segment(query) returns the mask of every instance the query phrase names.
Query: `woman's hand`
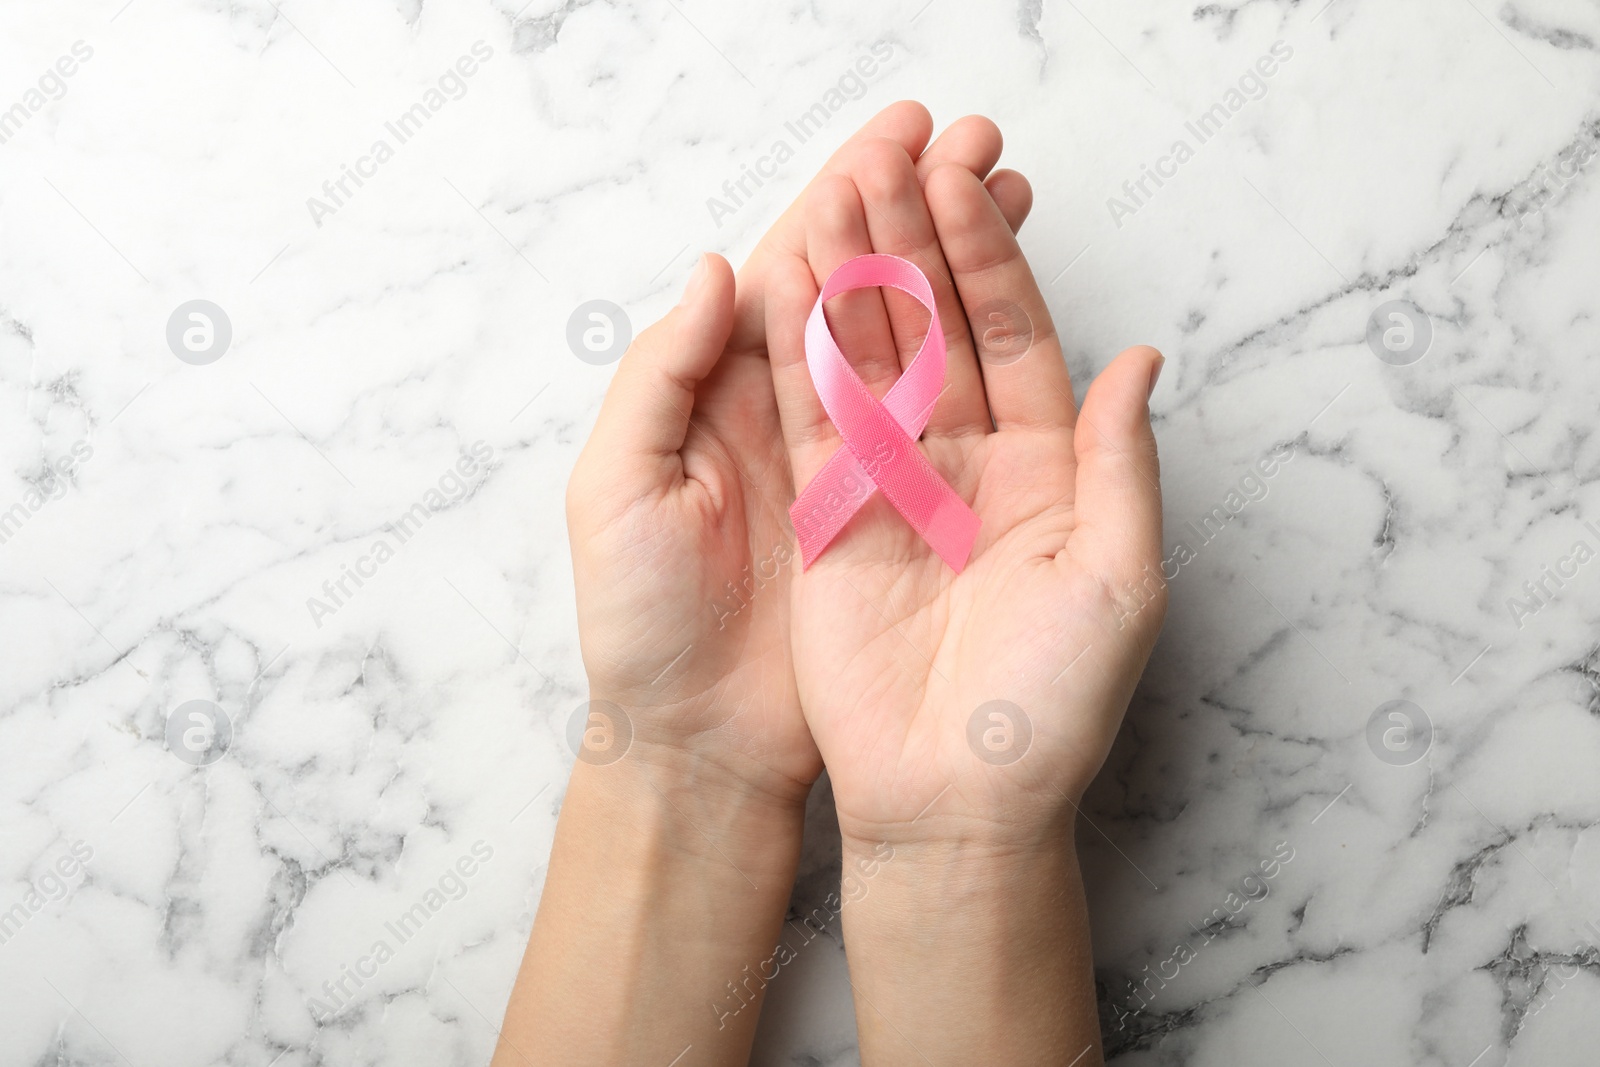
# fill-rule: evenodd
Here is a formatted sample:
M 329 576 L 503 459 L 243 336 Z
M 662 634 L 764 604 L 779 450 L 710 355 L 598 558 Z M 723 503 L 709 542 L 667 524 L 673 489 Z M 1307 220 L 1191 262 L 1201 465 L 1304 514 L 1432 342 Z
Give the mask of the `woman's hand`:
M 847 896 L 844 924 L 863 1064 L 1032 1063 L 1095 1067 L 1099 1038 L 1086 912 L 1073 835 L 1078 800 L 1103 761 L 1165 612 L 1158 469 L 1146 402 L 1162 360 L 1152 348 L 1128 349 L 1098 376 L 1079 413 L 1048 311 L 1006 220 L 972 175 L 950 166 L 933 169 L 924 191 L 892 146 L 867 141 L 858 149 L 869 161 L 814 188 L 808 212 L 807 263 L 793 258 L 774 269 L 768 311 L 774 378 L 797 488 L 804 487 L 841 443 L 812 386 L 803 348 L 803 326 L 822 282 L 835 267 L 861 253 L 888 252 L 917 262 L 932 282 L 948 347 L 947 387 L 933 411 L 920 447 L 982 521 L 973 557 L 956 575 L 881 496 L 875 494 L 791 588 L 796 678 L 807 719 L 829 770 L 843 838 Z M 875 396 L 881 398 L 919 346 L 928 316 L 903 293 L 865 290 L 842 294 L 827 308 L 834 337 Z
M 983 520 L 970 564 L 956 575 L 877 493 L 808 570 L 793 577 L 793 644 L 800 699 L 827 765 L 846 842 L 974 839 L 1001 845 L 1070 830 L 1075 804 L 1102 763 L 1161 624 L 1166 590 L 1160 576 L 1161 519 L 1157 459 L 1146 406 L 1162 357 L 1149 347 L 1124 351 L 1093 383 L 1080 414 L 1047 307 L 1006 220 L 971 173 L 939 166 L 921 190 L 911 169 L 887 144 L 868 142 L 858 149 L 872 159 L 817 185 L 809 201 L 808 264 L 788 260 L 771 284 L 784 298 L 768 304 L 774 373 L 796 487 L 804 487 L 841 443 L 812 386 L 803 348 L 803 324 L 821 284 L 836 266 L 861 253 L 888 252 L 917 262 L 933 283 L 948 347 L 947 385 L 922 438 L 927 457 Z M 928 315 L 898 291 L 843 293 L 827 307 L 832 332 L 866 384 L 880 399 L 920 343 Z
M 789 471 L 774 431 L 776 415 L 764 352 L 729 350 L 736 282 L 726 260 L 709 254 L 701 259 L 678 307 L 638 337 L 624 357 L 568 486 L 567 509 L 577 592 L 580 637 L 593 700 L 612 702 L 626 719 L 595 734 L 607 744 L 631 743 L 628 760 L 693 760 L 707 779 L 737 782 L 788 805 L 800 804 L 821 767 L 800 711 L 793 682 L 788 634 L 788 590 L 792 556 L 783 508 Z M 612 754 L 585 748 L 586 761 L 607 762 Z

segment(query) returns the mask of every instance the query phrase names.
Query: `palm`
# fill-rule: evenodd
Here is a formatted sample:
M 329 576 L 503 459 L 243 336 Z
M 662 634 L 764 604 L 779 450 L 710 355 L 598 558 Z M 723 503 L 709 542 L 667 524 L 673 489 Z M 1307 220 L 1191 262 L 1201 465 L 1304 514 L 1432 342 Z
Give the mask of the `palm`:
M 830 771 L 841 819 L 864 827 L 908 823 L 937 803 L 936 814 L 1002 817 L 995 790 L 1024 799 L 1040 790 L 1042 803 L 1059 802 L 1061 783 L 1086 781 L 1100 765 L 1117 723 L 1097 711 L 1117 695 L 1104 691 L 1103 679 L 1121 677 L 1144 652 L 1132 639 L 1115 642 L 1114 616 L 1100 580 L 1073 556 L 1073 464 L 1070 434 L 1015 432 L 937 441 L 929 457 L 976 510 L 984 522 L 971 564 L 957 576 L 880 497 L 845 543 L 832 548 L 794 584 L 794 642 L 800 696 Z M 999 699 L 1021 707 L 1033 734 L 1017 765 L 995 764 L 1020 751 L 973 750 L 968 723 L 980 706 Z
M 681 451 L 682 476 L 663 489 L 608 507 L 606 496 L 570 509 L 585 658 L 595 695 L 626 707 L 639 740 L 717 737 L 717 757 L 737 773 L 807 783 L 817 774 L 818 758 L 800 713 L 792 679 L 783 521 L 788 469 L 778 444 L 777 416 L 763 352 L 724 352 L 696 392 L 693 413 Z M 589 470 L 580 463 L 573 486 L 584 482 Z
M 1130 610 L 1130 587 L 1159 551 L 1159 504 L 1144 400 L 1155 352 L 1132 349 L 1102 375 L 1079 417 L 1048 313 L 1010 231 L 970 181 L 940 169 L 920 188 L 855 191 L 837 182 L 814 195 L 810 262 L 785 273 L 784 312 L 773 325 L 774 371 L 797 490 L 804 487 L 841 443 L 815 394 L 799 338 L 821 281 L 841 262 L 868 251 L 911 257 L 933 281 L 949 350 L 946 387 L 920 444 L 934 467 L 976 511 L 982 523 L 970 562 L 958 576 L 878 493 L 792 585 L 794 663 L 800 700 L 832 779 L 842 829 L 855 838 L 916 821 L 998 824 L 1071 808 L 1102 762 L 1159 626 L 1161 589 L 1151 589 L 1149 611 Z M 829 327 L 868 388 L 881 398 L 926 330 L 927 315 L 896 291 L 846 293 L 827 305 Z M 997 296 L 1027 309 L 1034 337 L 1025 357 L 1005 365 L 980 365 L 967 321 L 968 308 Z

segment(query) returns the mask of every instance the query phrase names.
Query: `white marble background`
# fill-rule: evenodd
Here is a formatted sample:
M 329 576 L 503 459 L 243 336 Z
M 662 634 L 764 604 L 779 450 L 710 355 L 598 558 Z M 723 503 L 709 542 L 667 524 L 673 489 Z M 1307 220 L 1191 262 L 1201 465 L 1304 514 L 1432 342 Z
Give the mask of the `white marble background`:
M 642 326 L 672 301 L 700 249 L 740 257 L 840 138 L 888 101 L 919 97 L 942 123 L 975 110 L 995 117 L 1038 196 L 1025 236 L 1082 386 L 1122 345 L 1149 341 L 1170 357 L 1155 398 L 1171 546 L 1275 447 L 1294 455 L 1178 575 L 1167 630 L 1082 826 L 1111 1059 L 1118 1064 L 1548 1066 L 1592 1063 L 1600 1010 L 1600 562 L 1580 567 L 1536 614 L 1516 619 L 1506 603 L 1600 527 L 1600 198 L 1592 156 L 1600 133 L 1600 8 L 1590 0 L 1241 0 L 1201 6 L 1108 0 L 787 4 L 574 0 L 8 0 L 0 10 L 0 110 L 23 105 L 0 147 L 0 510 L 23 506 L 0 552 L 0 990 L 0 1064 L 484 1064 L 535 907 L 570 756 L 562 729 L 583 693 L 559 492 L 610 375 L 567 350 L 566 319 L 582 300 L 611 299 Z M 819 940 L 775 983 L 753 1061 L 764 1066 L 857 1063 L 842 950 Z M 894 58 L 748 202 L 717 226 L 706 205 L 878 41 Z M 306 205 L 479 40 L 493 53 L 418 135 L 318 226 Z M 1106 205 L 1280 40 L 1293 56 L 1120 227 Z M 491 856 L 326 1026 L 308 1003 L 479 844 Z M 450 503 L 332 615 L 314 621 L 305 603 L 443 478 Z M 190 699 L 216 701 L 233 724 L 226 754 L 198 769 L 167 750 L 167 714 Z M 226 310 L 233 343 L 212 365 L 180 363 L 165 340 L 173 309 L 199 297 Z M 1436 731 L 1418 763 L 1385 764 L 1365 740 L 1369 715 L 1395 698 L 1424 708 Z M 1363 340 L 1369 315 L 1391 298 L 1422 308 L 1434 339 L 1411 366 L 1382 363 Z M 795 907 L 819 903 L 837 874 L 822 790 Z M 1132 980 L 1173 971 L 1180 940 L 1194 952 L 1143 1009 L 1117 1021 Z M 47 72 L 80 41 L 92 54 L 57 91 Z M 478 441 L 492 465 L 457 484 L 448 471 Z M 1244 882 L 1282 841 L 1295 857 L 1266 882 Z M 1208 928 L 1235 891 L 1266 896 Z

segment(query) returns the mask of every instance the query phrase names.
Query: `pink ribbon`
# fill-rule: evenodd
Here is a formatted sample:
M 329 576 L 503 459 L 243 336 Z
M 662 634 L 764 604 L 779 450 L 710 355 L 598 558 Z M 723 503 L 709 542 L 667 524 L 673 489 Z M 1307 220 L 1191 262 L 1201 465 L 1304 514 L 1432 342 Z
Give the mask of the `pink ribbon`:
M 804 570 L 810 566 L 877 489 L 955 572 L 960 573 L 968 560 L 981 520 L 927 461 L 916 445 L 943 387 L 946 368 L 946 347 L 934 296 L 927 278 L 913 263 L 892 255 L 872 254 L 849 259 L 828 277 L 808 319 L 805 337 L 807 364 L 821 402 L 844 442 L 790 507 Z M 830 335 L 823 309 L 825 301 L 845 291 L 889 285 L 910 294 L 928 309 L 931 319 L 922 346 L 881 402 L 873 397 Z

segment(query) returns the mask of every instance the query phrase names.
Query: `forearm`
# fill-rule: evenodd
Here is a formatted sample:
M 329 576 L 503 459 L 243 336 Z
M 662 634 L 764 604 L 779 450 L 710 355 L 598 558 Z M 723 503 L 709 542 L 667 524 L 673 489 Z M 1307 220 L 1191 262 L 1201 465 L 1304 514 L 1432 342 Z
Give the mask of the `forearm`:
M 772 952 L 792 888 L 804 809 L 793 802 L 740 789 L 710 767 L 671 763 L 663 767 L 632 753 L 608 767 L 577 763 L 564 803 L 539 910 L 508 1009 L 493 1067 L 558 1064 L 580 1067 L 641 1064 L 708 1067 L 746 1063 L 759 1009 L 760 983 L 744 981 Z
M 992 1064 L 1094 1067 L 1102 1062 L 1084 891 L 1070 831 L 1027 846 L 996 847 L 971 843 L 896 845 L 893 861 L 883 865 L 858 902 L 844 912 L 845 940 L 855 998 L 862 1062 L 867 1067 Z M 845 842 L 845 870 L 871 847 Z

